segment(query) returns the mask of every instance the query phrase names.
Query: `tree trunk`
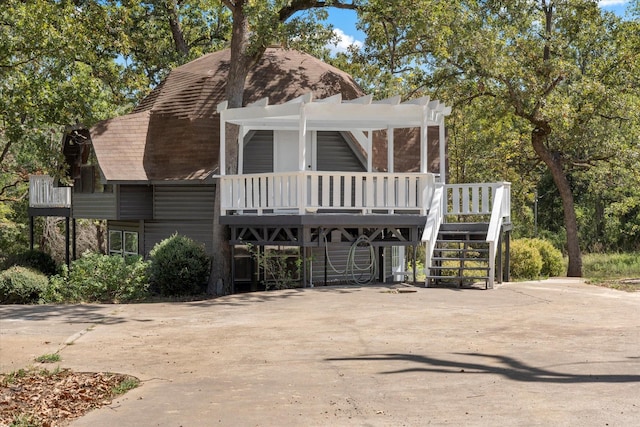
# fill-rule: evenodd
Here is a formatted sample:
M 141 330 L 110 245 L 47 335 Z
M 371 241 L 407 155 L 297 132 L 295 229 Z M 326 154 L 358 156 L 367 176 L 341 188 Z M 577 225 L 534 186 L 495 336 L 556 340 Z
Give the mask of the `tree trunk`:
M 166 5 L 169 19 L 169 24 L 172 34 L 176 51 L 185 57 L 189 54 L 189 48 L 184 38 L 184 35 L 180 25 L 179 18 L 177 0 L 169 0 Z
M 237 108 L 243 106 L 244 89 L 246 78 L 250 69 L 262 55 L 264 48 L 251 52 L 249 38 L 249 22 L 244 10 L 244 0 L 238 0 L 232 9 L 233 19 L 230 65 L 226 88 L 228 108 Z M 215 196 L 215 208 L 213 228 L 213 235 L 214 249 L 210 279 L 208 293 L 225 294 L 231 291 L 231 251 L 226 227 L 220 224 L 220 193 L 217 188 Z M 226 132 L 226 140 L 219 143 L 225 144 L 226 158 L 226 170 L 219 173 L 227 174 L 237 174 L 237 144 L 239 128 L 234 125 L 227 125 Z
M 534 149 L 537 154 L 544 162 L 549 169 L 562 201 L 564 216 L 564 221 L 567 237 L 567 248 L 569 261 L 567 275 L 569 277 L 582 277 L 582 264 L 581 253 L 579 244 L 577 220 L 575 211 L 574 200 L 568 179 L 564 172 L 560 158 L 553 153 L 545 146 L 544 141 L 551 132 L 550 128 L 547 125 L 543 127 L 538 127 L 532 131 L 532 144 Z

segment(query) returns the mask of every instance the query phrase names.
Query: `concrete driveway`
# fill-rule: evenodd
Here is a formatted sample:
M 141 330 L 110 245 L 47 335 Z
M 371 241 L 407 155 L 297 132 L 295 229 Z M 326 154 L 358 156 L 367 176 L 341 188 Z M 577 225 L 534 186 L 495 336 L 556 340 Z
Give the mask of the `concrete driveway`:
M 493 290 L 466 290 L 407 288 L 416 292 L 398 293 L 391 287 L 335 287 L 235 295 L 202 302 L 118 305 L 30 306 L 0 306 L 0 371 L 5 372 L 31 365 L 34 357 L 60 350 L 60 366 L 78 371 L 109 371 L 135 375 L 144 383 L 115 402 L 74 422 L 73 426 L 388 426 L 454 425 L 637 426 L 640 419 L 640 293 L 629 293 L 586 285 L 577 280 L 553 279 L 547 281 L 503 284 Z

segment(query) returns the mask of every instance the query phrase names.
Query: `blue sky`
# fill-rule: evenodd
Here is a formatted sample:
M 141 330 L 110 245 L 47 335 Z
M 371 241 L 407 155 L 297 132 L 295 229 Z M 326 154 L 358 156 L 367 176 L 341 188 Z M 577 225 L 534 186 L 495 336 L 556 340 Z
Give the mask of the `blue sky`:
M 355 11 L 329 8 L 329 17 L 327 21 L 335 27 L 337 34 L 341 37 L 342 41 L 338 46 L 332 48 L 333 52 L 346 50 L 347 46 L 354 43 L 361 45 L 365 38 L 365 34 L 356 29 L 357 16 Z M 598 2 L 601 8 L 604 10 L 613 12 L 620 16 L 624 16 L 629 0 L 603 0 Z

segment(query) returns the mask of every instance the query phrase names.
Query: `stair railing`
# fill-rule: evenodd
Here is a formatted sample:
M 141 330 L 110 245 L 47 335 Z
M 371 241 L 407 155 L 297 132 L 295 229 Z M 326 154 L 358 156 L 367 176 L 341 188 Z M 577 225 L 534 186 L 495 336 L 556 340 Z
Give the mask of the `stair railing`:
M 510 218 L 510 183 L 505 182 L 496 188 L 494 194 L 490 221 L 486 238 L 486 241 L 489 245 L 489 271 L 488 288 L 493 288 L 495 279 L 495 261 L 497 253 L 501 230 L 504 220 Z
M 436 184 L 436 187 L 433 193 L 430 205 L 426 223 L 422 236 L 422 242 L 426 244 L 425 257 L 425 263 L 424 267 L 427 275 L 431 267 L 432 259 L 440 227 L 443 221 L 443 213 L 444 207 L 443 203 L 445 190 L 443 184 Z M 428 285 L 428 278 L 425 284 Z

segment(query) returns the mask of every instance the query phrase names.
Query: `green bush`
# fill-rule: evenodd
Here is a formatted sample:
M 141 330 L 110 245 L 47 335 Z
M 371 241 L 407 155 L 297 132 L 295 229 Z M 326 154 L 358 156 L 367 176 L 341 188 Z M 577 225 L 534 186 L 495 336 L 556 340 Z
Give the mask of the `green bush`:
M 52 277 L 50 287 L 45 298 L 50 302 L 122 302 L 139 300 L 148 296 L 148 281 L 147 272 L 148 264 L 139 256 L 122 257 L 105 255 L 94 253 L 86 253 L 80 258 L 72 262 L 70 271 L 64 268 L 62 275 Z
M 160 294 L 167 296 L 192 295 L 204 292 L 209 274 L 210 260 L 205 251 L 204 246 L 185 236 L 175 234 L 170 237 L 156 244 L 150 253 L 150 273 L 152 285 L 156 285 Z
M 0 304 L 31 304 L 41 302 L 41 295 L 46 291 L 48 284 L 48 278 L 43 274 L 34 270 L 20 266 L 13 266 L 8 269 L 0 272 Z
M 530 239 L 524 239 L 531 245 L 537 249 L 542 258 L 542 264 L 541 275 L 547 277 L 552 277 L 561 275 L 564 271 L 564 265 L 562 253 L 550 242 L 546 240 L 535 238 Z
M 537 279 L 540 275 L 543 264 L 542 257 L 537 249 L 526 239 L 517 239 L 510 242 L 510 272 L 513 279 Z
M 52 257 L 48 254 L 44 252 L 36 250 L 30 250 L 8 256 L 4 263 L 6 267 L 14 266 L 15 265 L 30 268 L 38 271 L 48 276 L 50 276 L 58 273 L 58 266 Z

